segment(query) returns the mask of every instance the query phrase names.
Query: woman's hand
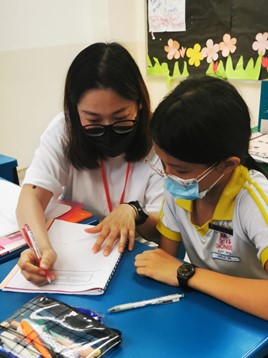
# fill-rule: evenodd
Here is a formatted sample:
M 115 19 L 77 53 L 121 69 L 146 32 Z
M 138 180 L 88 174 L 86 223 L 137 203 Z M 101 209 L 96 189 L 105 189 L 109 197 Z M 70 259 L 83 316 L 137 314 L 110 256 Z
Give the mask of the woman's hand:
M 86 229 L 85 231 L 89 233 L 100 233 L 92 249 L 94 253 L 98 252 L 101 248 L 105 240 L 105 245 L 102 253 L 106 256 L 108 256 L 112 250 L 116 242 L 119 240 L 118 250 L 122 253 L 127 245 L 129 251 L 134 248 L 135 236 L 135 226 L 136 210 L 131 206 L 127 204 L 121 204 L 115 209 L 100 223 L 93 228 Z
M 39 266 L 38 264 L 37 257 L 32 249 L 27 249 L 21 253 L 20 258 L 18 262 L 18 266 L 19 266 L 24 277 L 29 281 L 39 286 L 49 283 L 45 275 L 49 272 L 49 277 L 52 281 L 56 278 L 55 274 L 50 272 L 56 260 L 57 256 L 56 252 L 52 249 L 47 249 L 42 251 L 42 258 Z
M 178 286 L 177 274 L 177 270 L 181 263 L 175 258 L 163 250 L 161 249 L 157 249 L 153 250 L 149 250 L 145 251 L 141 254 L 138 254 L 135 259 L 135 263 L 136 271 L 139 275 L 145 276 L 161 282 L 167 284 L 174 286 Z

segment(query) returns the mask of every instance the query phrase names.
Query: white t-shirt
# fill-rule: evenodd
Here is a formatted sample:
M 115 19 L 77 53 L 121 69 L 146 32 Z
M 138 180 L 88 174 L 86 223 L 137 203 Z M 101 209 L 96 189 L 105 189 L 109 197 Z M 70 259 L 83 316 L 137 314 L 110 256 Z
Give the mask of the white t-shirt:
M 54 197 L 83 203 L 85 209 L 91 212 L 101 220 L 109 213 L 102 177 L 101 169 L 85 170 L 78 170 L 71 165 L 68 161 L 65 155 L 62 143 L 67 134 L 65 126 L 64 114 L 60 112 L 51 122 L 41 137 L 40 145 L 36 151 L 32 162 L 26 173 L 23 184 L 29 184 L 39 186 L 52 192 Z M 163 196 L 163 178 L 156 173 L 142 160 L 135 163 L 131 163 L 131 168 L 125 191 L 124 202 L 138 200 L 143 208 L 148 212 L 157 212 L 160 210 Z M 110 196 L 113 208 L 118 206 L 122 193 L 126 176 L 127 164 L 122 155 L 114 158 L 108 158 L 104 163 Z M 161 167 L 161 161 L 152 149 L 148 156 L 151 162 L 160 167 Z
M 163 207 L 157 227 L 161 234 L 174 241 L 183 241 L 188 256 L 191 262 L 199 267 L 209 269 L 229 275 L 243 277 L 268 279 L 268 275 L 262 267 L 268 259 L 268 180 L 259 172 L 252 170 L 248 171 L 244 166 L 238 166 L 221 195 L 220 199 L 215 209 L 212 219 L 200 227 L 191 223 L 192 205 L 192 200 L 174 199 L 170 193 L 166 192 Z

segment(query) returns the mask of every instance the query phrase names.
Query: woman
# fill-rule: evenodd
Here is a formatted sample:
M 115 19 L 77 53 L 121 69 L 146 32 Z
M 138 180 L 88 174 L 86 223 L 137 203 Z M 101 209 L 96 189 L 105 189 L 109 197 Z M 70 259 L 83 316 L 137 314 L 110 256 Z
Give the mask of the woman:
M 134 248 L 135 230 L 142 236 L 150 240 L 158 238 L 155 228 L 157 214 L 160 208 L 162 197 L 162 180 L 144 162 L 144 158 L 147 154 L 155 164 L 159 166 L 159 160 L 154 151 L 148 132 L 148 123 L 151 115 L 149 95 L 137 65 L 126 49 L 117 43 L 95 43 L 79 53 L 70 66 L 66 79 L 64 99 L 64 112 L 54 118 L 42 136 L 40 145 L 28 170 L 25 177 L 17 209 L 17 217 L 19 226 L 29 225 L 38 243 L 42 256 L 40 267 L 35 265 L 35 256 L 31 250 L 26 250 L 21 256 L 19 264 L 25 277 L 38 284 L 44 284 L 47 270 L 51 270 L 56 259 L 56 254 L 51 245 L 47 233 L 44 212 L 52 197 L 67 200 L 82 202 L 84 207 L 102 220 L 95 228 L 85 230 L 90 233 L 100 233 L 92 250 L 97 253 L 102 246 L 104 255 L 109 255 L 116 241 L 119 240 L 119 251 L 123 252 L 126 245 L 130 251 Z

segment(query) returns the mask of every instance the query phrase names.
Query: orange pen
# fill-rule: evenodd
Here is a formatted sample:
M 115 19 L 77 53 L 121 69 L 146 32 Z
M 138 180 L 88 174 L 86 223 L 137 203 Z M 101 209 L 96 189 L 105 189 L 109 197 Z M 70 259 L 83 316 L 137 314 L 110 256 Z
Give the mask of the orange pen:
M 52 358 L 52 356 L 45 346 L 44 345 L 39 337 L 38 333 L 34 330 L 26 320 L 22 320 L 20 324 L 23 333 L 29 342 L 30 344 L 31 342 L 41 355 L 42 357 L 47 358 Z

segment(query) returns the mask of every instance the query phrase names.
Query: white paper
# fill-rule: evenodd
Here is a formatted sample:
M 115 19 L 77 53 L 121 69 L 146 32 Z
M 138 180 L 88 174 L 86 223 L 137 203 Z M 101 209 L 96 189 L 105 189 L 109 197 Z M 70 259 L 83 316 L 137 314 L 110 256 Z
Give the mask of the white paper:
M 16 216 L 16 209 L 21 189 L 20 186 L 8 181 L 4 180 L 0 180 L 0 237 L 15 233 L 19 231 Z M 52 198 L 45 212 L 46 219 L 52 219 L 64 214 L 70 210 L 71 206 L 65 204 L 59 203 Z
M 0 180 L 0 237 L 8 235 L 15 232 L 19 231 L 15 212 L 17 204 L 21 189 L 21 187 L 11 182 L 4 180 Z
M 250 155 L 257 161 L 265 163 L 268 163 L 268 134 L 265 134 L 258 132 L 252 134 L 250 142 L 249 151 Z
M 103 251 L 93 254 L 91 250 L 95 242 L 97 235 L 89 234 L 85 232 L 85 228 L 90 227 L 90 225 L 86 225 L 63 221 L 59 220 L 55 220 L 48 232 L 52 244 L 58 256 L 55 266 L 53 271 L 57 273 L 58 277 L 53 283 L 40 287 L 36 286 L 25 279 L 19 269 L 7 284 L 5 282 L 5 287 L 0 287 L 5 290 L 47 293 L 84 294 L 100 294 L 104 293 L 107 284 L 121 256 L 116 245 L 109 256 L 104 256 Z
M 180 31 L 186 31 L 185 12 L 185 0 L 148 0 L 148 12 L 149 32 L 158 32 L 173 31 L 171 32 Z
M 60 203 L 56 201 L 52 198 L 47 207 L 45 212 L 45 216 L 47 220 L 56 218 L 66 213 L 71 210 L 71 206 L 70 206 L 66 204 Z

